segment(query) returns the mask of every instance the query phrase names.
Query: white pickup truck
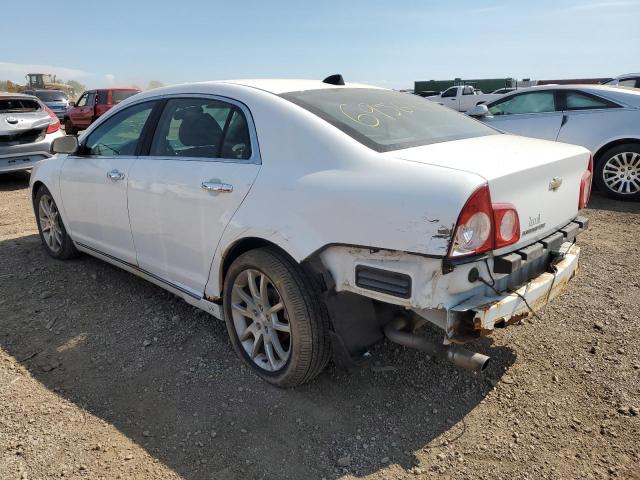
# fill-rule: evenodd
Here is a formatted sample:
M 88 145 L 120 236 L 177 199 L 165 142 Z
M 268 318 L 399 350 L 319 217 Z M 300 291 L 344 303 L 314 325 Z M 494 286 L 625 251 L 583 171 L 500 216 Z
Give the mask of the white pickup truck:
M 480 90 L 476 90 L 474 87 L 467 85 L 461 86 L 452 86 L 440 94 L 426 97 L 428 99 L 435 102 L 458 111 L 465 112 L 477 105 L 492 101 L 502 96 L 501 94 L 485 94 Z

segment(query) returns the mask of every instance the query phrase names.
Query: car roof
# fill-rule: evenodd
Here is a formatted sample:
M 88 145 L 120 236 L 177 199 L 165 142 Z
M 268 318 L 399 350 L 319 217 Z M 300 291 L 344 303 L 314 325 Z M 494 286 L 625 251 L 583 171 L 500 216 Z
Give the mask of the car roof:
M 254 88 L 276 94 L 281 94 L 289 92 L 338 88 L 380 88 L 368 85 L 353 83 L 345 83 L 345 85 L 337 85 L 326 83 L 320 80 L 296 79 L 240 79 L 238 80 L 229 80 L 206 82 L 212 84 L 229 83 Z
M 30 99 L 37 98 L 32 95 L 28 94 L 21 93 L 1 92 L 0 93 L 0 97 L 4 97 L 4 98 L 8 97 L 15 98 L 28 98 Z
M 629 78 L 631 78 L 640 77 L 640 73 L 630 73 L 626 74 L 620 75 L 612 79 L 613 80 L 623 80 Z

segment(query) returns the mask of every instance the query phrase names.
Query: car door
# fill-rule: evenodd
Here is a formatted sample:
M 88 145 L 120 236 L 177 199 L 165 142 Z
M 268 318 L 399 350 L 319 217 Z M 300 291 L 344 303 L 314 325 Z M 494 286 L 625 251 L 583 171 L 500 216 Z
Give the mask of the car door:
M 202 296 L 216 248 L 225 228 L 249 191 L 260 169 L 260 159 L 255 132 L 249 111 L 243 104 L 227 99 L 223 100 L 209 96 L 170 97 L 165 104 L 153 137 L 149 142 L 147 155 L 138 159 L 130 172 L 128 202 L 133 235 L 139 267 L 198 298 Z
M 488 104 L 489 114 L 480 120 L 503 131 L 519 135 L 555 141 L 561 128 L 563 113 L 556 108 L 556 95 L 554 90 L 544 90 L 540 91 L 532 91 L 520 93 L 503 98 Z
M 622 106 L 596 95 L 576 90 L 567 90 L 560 92 L 559 103 L 563 111 L 564 118 L 557 140 L 562 142 L 575 144 L 583 146 L 594 152 L 604 143 L 620 134 L 619 125 L 621 121 L 620 113 L 624 110 Z
M 86 105 L 87 100 L 88 92 L 84 92 L 79 98 L 73 107 L 68 110 L 67 115 L 71 120 L 74 126 L 77 126 L 81 120 L 81 113 L 83 109 Z
M 131 264 L 135 264 L 136 256 L 131 233 L 127 204 L 127 192 L 128 174 L 135 160 L 143 129 L 156 102 L 144 102 L 128 107 L 112 116 L 91 131 L 82 142 L 76 154 L 67 156 L 61 168 L 60 186 L 63 205 L 72 236 L 77 243 L 89 248 Z
M 450 108 L 457 110 L 459 109 L 459 105 L 458 88 L 456 87 L 451 87 L 441 94 L 441 104 Z
M 93 121 L 96 96 L 95 91 L 91 91 L 86 93 L 86 100 L 85 104 L 80 107 L 77 113 L 77 121 L 74 121 L 74 125 L 79 129 L 86 129 Z

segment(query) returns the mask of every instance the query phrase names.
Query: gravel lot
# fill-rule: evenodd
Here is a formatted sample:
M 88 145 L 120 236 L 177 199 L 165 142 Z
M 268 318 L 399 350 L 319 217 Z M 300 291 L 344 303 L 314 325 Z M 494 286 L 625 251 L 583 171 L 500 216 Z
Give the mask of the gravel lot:
M 386 342 L 373 348 L 373 367 L 349 373 L 331 367 L 312 384 L 288 392 L 267 386 L 236 360 L 223 325 L 153 285 L 86 255 L 70 262 L 52 261 L 40 246 L 29 197 L 28 174 L 0 175 L 0 479 L 86 478 L 91 479 L 322 479 L 348 478 L 539 479 L 640 478 L 640 205 L 594 197 L 589 213 L 592 229 L 581 236 L 582 262 L 580 273 L 564 294 L 537 319 L 499 331 L 473 346 L 495 359 L 487 373 L 478 376 Z

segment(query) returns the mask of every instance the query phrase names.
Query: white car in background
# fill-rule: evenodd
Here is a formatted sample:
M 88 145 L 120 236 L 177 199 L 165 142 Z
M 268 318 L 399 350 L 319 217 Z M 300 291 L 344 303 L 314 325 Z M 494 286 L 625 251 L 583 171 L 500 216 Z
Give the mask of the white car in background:
M 451 86 L 440 94 L 424 97 L 432 101 L 447 107 L 461 112 L 465 112 L 478 104 L 482 104 L 499 98 L 502 95 L 493 93 L 486 94 L 470 85 Z
M 468 117 L 415 96 L 341 81 L 340 75 L 322 81 L 288 80 L 219 81 L 158 88 L 129 98 L 94 122 L 80 138 L 68 136 L 55 141 L 56 157 L 40 163 L 30 178 L 35 212 L 44 248 L 54 258 L 67 259 L 81 250 L 140 276 L 219 318 L 224 318 L 236 353 L 263 378 L 279 386 L 296 386 L 320 374 L 330 357 L 360 360 L 370 345 L 384 338 L 446 358 L 461 366 L 481 371 L 489 358 L 456 346 L 518 320 L 557 295 L 576 271 L 580 248 L 573 241 L 588 223 L 578 212 L 588 201 L 590 186 L 590 153 L 584 148 L 503 134 Z M 443 330 L 443 338 L 434 340 L 411 332 L 428 321 Z
M 604 82 L 601 84 L 611 86 L 628 87 L 635 88 L 640 88 L 640 73 L 633 73 L 629 74 L 625 74 Z
M 640 90 L 596 85 L 551 85 L 520 89 L 488 104 L 475 107 L 467 113 L 500 130 L 520 135 L 580 145 L 589 149 L 593 154 L 595 173 L 594 180 L 597 186 L 611 197 L 624 200 L 640 200 Z

